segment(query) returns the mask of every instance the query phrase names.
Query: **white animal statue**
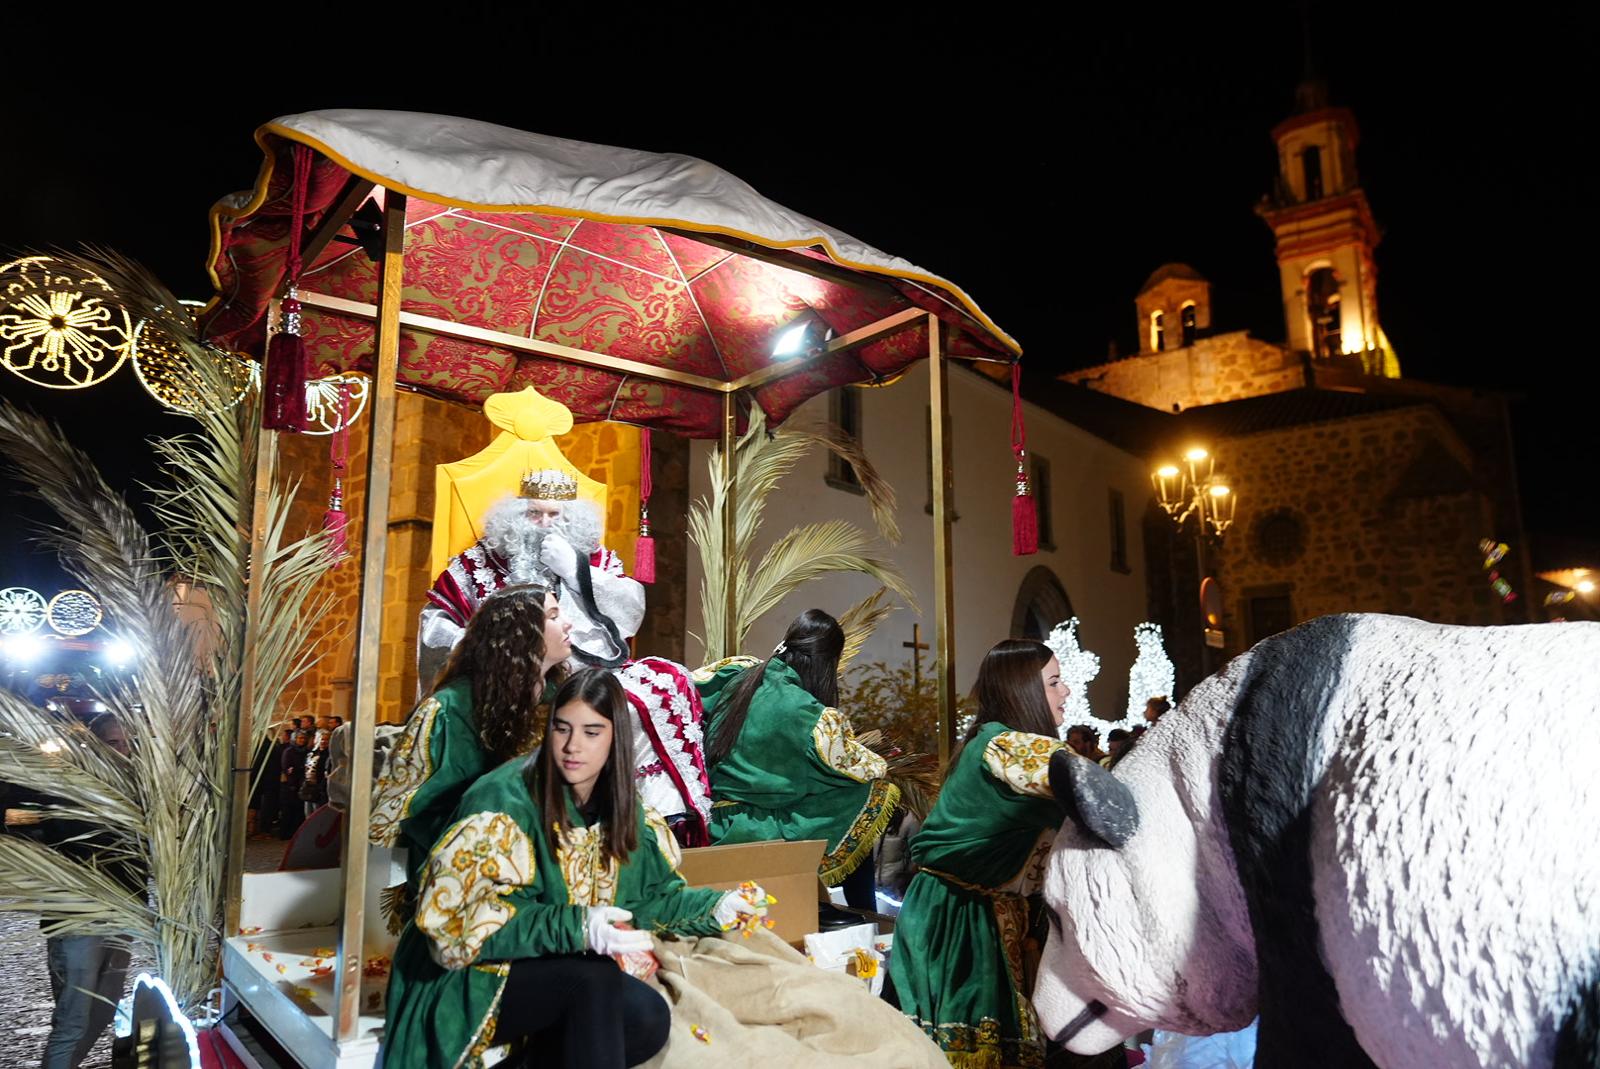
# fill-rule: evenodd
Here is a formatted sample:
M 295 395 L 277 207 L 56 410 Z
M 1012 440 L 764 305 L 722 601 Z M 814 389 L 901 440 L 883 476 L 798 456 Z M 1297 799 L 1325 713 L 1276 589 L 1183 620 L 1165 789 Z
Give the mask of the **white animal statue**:
M 1096 1053 L 1149 1026 L 1198 1035 L 1240 1029 L 1259 1013 L 1257 1067 L 1453 1068 L 1600 1066 L 1600 623 L 1571 623 L 1489 628 L 1452 627 L 1377 614 L 1324 617 L 1262 642 L 1194 689 L 1112 772 L 1062 753 L 1052 759 L 1051 785 L 1069 810 L 1049 862 L 1043 890 L 1052 926 L 1033 995 L 1043 1031 L 1079 1053 Z

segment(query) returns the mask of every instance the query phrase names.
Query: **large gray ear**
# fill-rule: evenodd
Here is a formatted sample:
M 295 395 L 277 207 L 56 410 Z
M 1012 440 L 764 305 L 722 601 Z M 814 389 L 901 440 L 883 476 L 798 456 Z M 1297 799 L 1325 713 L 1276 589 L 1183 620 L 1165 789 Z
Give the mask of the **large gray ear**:
M 1072 820 L 1086 832 L 1111 846 L 1120 848 L 1128 842 L 1139 828 L 1139 816 L 1136 802 L 1129 788 L 1109 771 L 1094 762 L 1062 749 L 1052 755 L 1049 768 L 1049 780 L 1052 792 Z

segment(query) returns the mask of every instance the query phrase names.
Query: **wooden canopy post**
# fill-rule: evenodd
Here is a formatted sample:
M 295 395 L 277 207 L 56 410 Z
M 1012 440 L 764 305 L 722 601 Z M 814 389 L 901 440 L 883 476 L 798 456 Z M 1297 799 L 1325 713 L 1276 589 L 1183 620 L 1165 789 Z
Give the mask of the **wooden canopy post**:
M 953 584 L 950 504 L 953 494 L 953 482 L 948 389 L 948 370 L 945 360 L 941 320 L 931 312 L 927 317 L 930 387 L 930 445 L 933 491 L 935 665 L 938 693 L 938 738 L 941 769 L 947 767 L 953 747 L 956 709 Z
M 738 528 L 736 511 L 738 488 L 736 483 L 738 430 L 737 424 L 738 408 L 736 391 L 723 392 L 720 433 L 721 447 L 721 477 L 725 492 L 722 516 L 722 534 L 724 563 L 731 565 L 735 554 Z M 734 570 L 730 567 L 724 577 L 724 615 L 723 648 L 719 651 L 707 651 L 708 662 L 738 654 L 738 594 Z
M 364 505 L 359 621 L 350 749 L 350 798 L 344 820 L 341 867 L 343 879 L 336 977 L 336 1044 L 359 1039 L 368 851 L 367 830 L 370 821 L 374 742 L 380 678 L 381 629 L 394 437 L 404 255 L 406 196 L 389 190 L 385 201 L 384 244 L 371 397 L 371 423 Z

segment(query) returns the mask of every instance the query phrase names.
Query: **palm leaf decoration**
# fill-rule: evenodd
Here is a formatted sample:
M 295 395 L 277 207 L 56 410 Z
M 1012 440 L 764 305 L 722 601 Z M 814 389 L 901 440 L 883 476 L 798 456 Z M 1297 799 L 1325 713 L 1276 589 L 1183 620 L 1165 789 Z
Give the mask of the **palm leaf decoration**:
M 69 933 L 121 933 L 146 946 L 182 1006 L 196 1016 L 217 983 L 235 738 L 240 730 L 247 581 L 261 584 L 261 617 L 256 623 L 252 739 L 259 746 L 285 691 L 313 660 L 305 640 L 332 605 L 319 583 L 332 563 L 325 535 L 292 532 L 287 519 L 297 488 L 272 477 L 265 508 L 266 546 L 256 561 L 249 560 L 259 402 L 253 393 L 238 405 L 237 358 L 204 344 L 187 309 L 154 276 L 115 252 L 49 253 L 68 275 L 100 277 L 133 318 L 160 328 L 179 346 L 185 395 L 199 399 L 196 430 L 151 443 L 164 469 L 161 484 L 150 488 L 159 530 L 147 533 L 126 501 L 55 425 L 0 401 L 0 446 L 14 478 L 59 517 L 40 533 L 68 571 L 98 596 L 119 634 L 136 651 L 131 673 L 103 685 L 99 696 L 124 725 L 132 755 L 126 758 L 12 693 L 0 691 L 0 780 L 53 798 L 40 810 L 43 820 L 75 818 L 106 828 L 110 843 L 94 861 L 78 860 L 37 842 L 0 836 L 0 908 L 40 913 L 50 930 Z M 212 611 L 202 624 L 187 625 L 174 610 L 174 582 L 181 579 L 207 591 Z M 126 859 L 149 869 L 149 902 L 137 899 L 111 877 L 106 866 Z
M 915 597 L 908 583 L 868 532 L 846 521 L 833 520 L 799 526 L 782 535 L 756 563 L 752 549 L 763 522 L 767 499 L 799 461 L 820 445 L 852 463 L 869 502 L 880 537 L 891 543 L 899 541 L 893 489 L 873 467 L 856 440 L 837 427 L 785 428 L 769 435 L 761 409 L 753 406 L 747 430 L 736 443 L 734 483 L 737 495 L 733 547 L 724 546 L 723 519 L 729 493 L 721 474 L 721 449 L 713 450 L 710 460 L 711 494 L 691 504 L 688 520 L 689 539 L 699 552 L 703 567 L 701 598 L 706 661 L 733 655 L 741 649 L 749 628 L 790 594 L 815 578 L 839 572 L 857 572 L 870 576 L 915 607 Z M 857 651 L 872 627 L 891 611 L 878 600 L 873 611 L 859 611 L 853 618 Z M 724 608 L 727 582 L 735 583 L 739 615 L 731 634 L 725 629 Z

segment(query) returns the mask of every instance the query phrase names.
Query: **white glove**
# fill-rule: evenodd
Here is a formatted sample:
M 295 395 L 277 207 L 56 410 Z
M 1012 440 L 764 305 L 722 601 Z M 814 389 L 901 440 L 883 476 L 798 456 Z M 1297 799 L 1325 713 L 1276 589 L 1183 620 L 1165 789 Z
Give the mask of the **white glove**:
M 564 539 L 552 533 L 543 538 L 540 549 L 540 557 L 542 562 L 571 588 L 576 589 L 578 578 L 579 557 L 576 550 Z
M 743 891 L 736 889 L 727 892 L 714 909 L 713 916 L 723 930 L 730 930 L 740 925 L 740 918 L 757 916 L 757 906 L 747 899 Z M 766 894 L 765 890 L 757 886 L 751 894 L 758 902 L 765 902 Z
M 653 943 L 650 934 L 644 931 L 618 929 L 614 925 L 619 922 L 631 921 L 633 915 L 629 911 L 612 906 L 595 906 L 588 909 L 586 928 L 588 947 L 597 954 L 608 956 L 652 950 Z

